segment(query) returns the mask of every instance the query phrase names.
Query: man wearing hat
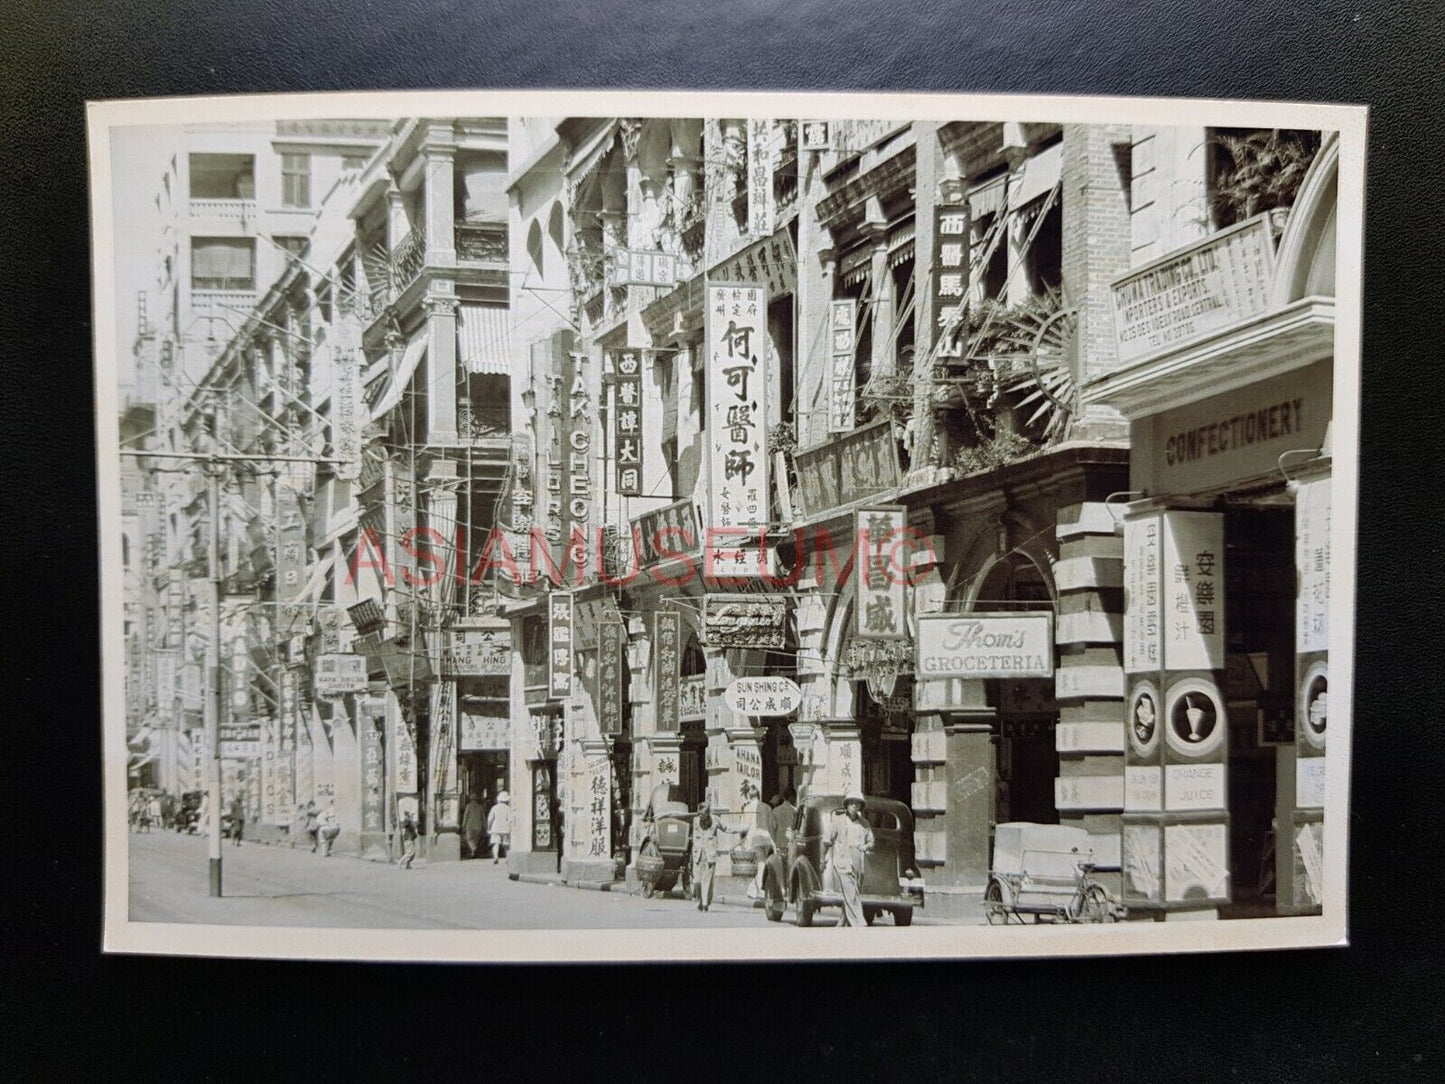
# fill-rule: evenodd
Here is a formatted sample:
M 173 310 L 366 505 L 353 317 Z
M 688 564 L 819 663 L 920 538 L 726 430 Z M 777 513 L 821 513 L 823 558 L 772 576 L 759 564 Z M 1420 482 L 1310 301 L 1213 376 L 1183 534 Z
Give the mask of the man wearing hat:
M 867 852 L 874 847 L 874 834 L 863 816 L 865 801 L 861 793 L 851 792 L 844 798 L 844 812 L 840 815 L 835 813 L 828 833 L 823 842 L 824 862 L 831 865 L 843 899 L 843 926 L 867 926 L 860 898 L 860 886 L 864 871 Z
M 501 859 L 503 847 L 510 851 L 510 840 L 513 824 L 513 811 L 510 805 L 510 794 L 504 790 L 498 794 L 497 801 L 488 813 L 486 829 L 493 849 L 494 865 Z

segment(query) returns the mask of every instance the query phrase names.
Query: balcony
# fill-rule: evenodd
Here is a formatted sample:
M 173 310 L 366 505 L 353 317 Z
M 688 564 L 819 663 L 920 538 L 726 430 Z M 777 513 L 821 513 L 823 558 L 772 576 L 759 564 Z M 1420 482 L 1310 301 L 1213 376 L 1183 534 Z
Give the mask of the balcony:
M 511 436 L 510 407 L 504 406 L 483 407 L 462 400 L 458 405 L 458 434 L 464 442 L 477 443 L 505 442 L 510 446 Z
M 191 295 L 191 308 L 194 316 L 233 317 L 238 314 L 246 314 L 255 306 L 257 294 L 253 286 L 242 289 L 223 289 L 193 288 Z
M 192 198 L 189 202 L 189 213 L 192 220 L 201 219 L 244 225 L 256 221 L 257 205 L 255 199 L 233 198 Z

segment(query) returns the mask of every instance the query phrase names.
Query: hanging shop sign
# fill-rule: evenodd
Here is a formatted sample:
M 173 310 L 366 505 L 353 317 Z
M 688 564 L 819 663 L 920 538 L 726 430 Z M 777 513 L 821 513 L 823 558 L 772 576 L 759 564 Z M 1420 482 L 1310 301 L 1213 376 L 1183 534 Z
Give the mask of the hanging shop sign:
M 361 349 L 359 327 L 353 319 L 343 317 L 332 324 L 330 335 L 332 379 L 330 411 L 332 454 L 339 462 L 332 465 L 338 480 L 353 481 L 359 476 L 362 440 L 361 411 Z
M 450 679 L 468 677 L 508 677 L 511 672 L 511 644 L 510 631 L 506 629 L 470 629 L 453 631 L 450 645 L 444 649 L 442 657 L 442 677 Z
M 218 730 L 218 738 L 220 749 L 220 757 L 228 759 L 243 759 L 260 758 L 262 751 L 262 726 L 258 723 L 250 723 L 242 725 L 221 726 Z
M 768 446 L 764 403 L 768 385 L 767 352 L 765 348 L 767 297 L 763 287 L 708 282 L 706 324 L 710 453 L 709 528 L 718 532 L 741 531 L 754 535 L 765 528 L 768 518 L 769 474 Z M 739 543 L 729 548 L 720 547 L 712 554 L 714 567 L 730 576 L 745 577 L 766 572 L 766 564 L 758 559 L 758 553 Z
M 729 709 L 738 714 L 768 717 L 780 717 L 794 714 L 801 703 L 802 692 L 794 681 L 784 676 L 751 676 L 734 679 L 728 686 L 724 695 L 724 700 Z
M 897 638 L 906 635 L 904 610 L 906 574 L 898 558 L 897 546 L 905 539 L 906 511 L 901 505 L 860 509 L 854 514 L 854 535 L 862 564 L 858 579 L 858 596 L 855 606 L 854 636 L 862 638 Z
M 655 728 L 658 732 L 667 733 L 678 731 L 680 724 L 680 711 L 681 615 L 674 610 L 658 610 L 653 617 L 653 695 Z
M 903 637 L 890 639 L 852 637 L 843 653 L 842 660 L 845 669 L 852 679 L 864 681 L 873 699 L 880 704 L 893 700 L 898 680 L 903 674 L 912 674 L 915 664 L 915 646 L 911 639 Z M 905 710 L 912 702 L 905 699 Z
M 756 241 L 711 269 L 710 276 L 722 281 L 765 287 L 767 299 L 795 295 L 797 288 L 796 254 L 790 230 L 782 230 Z
M 276 571 L 276 593 L 280 601 L 290 601 L 299 591 L 305 579 L 306 557 L 305 527 L 297 493 L 289 485 L 278 484 L 276 488 L 276 508 L 277 526 L 275 567 Z
M 553 790 L 553 765 L 538 763 L 532 767 L 532 841 L 534 850 L 555 850 L 553 832 L 553 808 L 555 801 Z
M 552 546 L 554 564 L 559 568 L 573 567 L 578 578 L 584 578 L 590 563 L 586 539 L 592 517 L 591 453 L 593 406 L 587 376 L 588 355 L 575 349 L 576 337 L 566 328 L 553 336 L 549 345 L 551 366 L 547 370 L 548 400 L 547 411 L 549 436 L 543 472 L 544 494 L 537 503 L 542 504 L 544 532 Z
M 677 257 L 673 254 L 659 251 L 616 248 L 610 250 L 611 264 L 610 283 L 614 286 L 638 285 L 670 288 L 676 285 L 678 280 Z
M 173 649 L 152 651 L 155 662 L 154 667 L 156 690 L 156 703 L 162 715 L 168 717 L 173 715 L 175 699 L 179 691 L 177 682 L 179 665 L 179 652 Z
M 622 732 L 623 700 L 623 680 L 626 670 L 625 647 L 626 640 L 625 627 L 618 621 L 605 621 L 599 626 L 595 686 L 595 704 L 600 732 L 604 735 L 614 735 Z
M 613 442 L 616 464 L 616 491 L 620 496 L 629 497 L 642 495 L 641 463 L 642 433 L 642 390 L 641 351 L 625 350 L 615 357 L 615 398 L 613 414 Z
M 668 559 L 682 557 L 697 552 L 703 536 L 697 508 L 692 499 L 685 499 L 654 510 L 632 520 L 633 541 L 638 547 L 641 565 L 645 567 Z
M 1159 574 L 1162 558 L 1162 518 L 1156 514 L 1128 519 L 1124 523 L 1124 587 L 1125 593 L 1124 650 L 1125 672 L 1132 673 L 1156 672 L 1162 668 L 1161 632 L 1162 624 L 1162 587 Z
M 549 596 L 548 615 L 548 699 L 561 700 L 569 699 L 572 693 L 574 605 L 573 595 L 569 592 L 555 592 Z
M 704 597 L 702 621 L 704 642 L 711 648 L 736 648 L 781 649 L 785 643 L 787 599 L 780 595 L 735 595 L 713 594 Z
M 893 119 L 875 119 L 871 120 L 845 120 L 833 122 L 835 146 L 841 158 L 857 154 L 882 141 L 908 123 Z
M 511 747 L 511 722 L 504 703 L 499 705 L 495 711 L 489 711 L 484 708 L 474 708 L 464 704 L 459 715 L 459 728 L 458 747 L 461 752 L 506 751 Z
M 1052 677 L 1054 672 L 1053 618 L 1051 613 L 1031 612 L 1010 614 L 933 614 L 917 616 L 916 672 L 920 681 L 948 678 L 989 678 Z
M 390 742 L 393 753 L 394 787 L 396 794 L 416 794 L 419 789 L 419 764 L 414 741 L 403 711 L 386 712 L 386 704 L 383 699 L 379 704 L 383 714 L 389 714 L 391 719 Z
M 287 667 L 280 672 L 276 727 L 277 741 L 274 775 L 279 822 L 284 824 L 295 804 L 295 759 L 300 688 L 299 671 L 293 667 Z
M 828 120 L 799 120 L 800 146 L 803 151 L 820 152 L 832 149 L 833 143 L 833 122 Z
M 776 206 L 773 180 L 772 139 L 772 120 L 764 118 L 750 118 L 747 123 L 747 186 L 749 233 L 756 237 L 769 236 L 775 228 Z
M 405 689 L 431 680 L 434 676 L 428 656 L 413 639 L 393 637 L 376 643 L 374 649 L 387 683 L 394 689 Z
M 1223 581 L 1223 518 L 1217 513 L 1174 511 L 1137 517 L 1125 522 L 1125 671 L 1132 673 L 1171 670 L 1215 670 L 1224 668 Z
M 1267 310 L 1274 263 L 1273 243 L 1267 215 L 1260 215 L 1219 232 L 1182 251 L 1177 251 L 1118 278 L 1112 284 L 1113 314 L 1120 366 L 1126 366 L 1141 359 L 1163 353 L 1250 319 Z
M 1296 519 L 1296 560 L 1298 572 L 1298 589 L 1296 623 L 1296 650 L 1299 654 L 1328 651 L 1330 576 L 1331 482 L 1328 478 L 1300 483 L 1295 497 Z
M 678 710 L 679 722 L 695 722 L 705 719 L 707 702 L 706 687 L 706 677 L 702 674 L 681 677 L 679 684 Z
M 850 433 L 856 425 L 856 347 L 857 299 L 842 299 L 831 302 L 830 332 L 829 433 Z
M 939 359 L 962 359 L 965 351 L 964 334 L 959 319 L 961 310 L 966 303 L 969 281 L 968 257 L 969 241 L 969 212 L 960 186 L 950 186 L 946 195 L 952 198 L 936 205 L 934 213 L 934 240 L 932 288 L 936 346 L 934 356 Z
M 365 692 L 368 684 L 367 661 L 365 655 L 355 654 L 328 653 L 317 656 L 312 682 L 314 696 L 329 697 Z
M 897 446 L 891 421 L 884 420 L 814 447 L 796 452 L 793 458 L 799 481 L 795 495 L 803 518 L 816 517 L 842 505 L 877 496 L 897 488 L 900 478 Z

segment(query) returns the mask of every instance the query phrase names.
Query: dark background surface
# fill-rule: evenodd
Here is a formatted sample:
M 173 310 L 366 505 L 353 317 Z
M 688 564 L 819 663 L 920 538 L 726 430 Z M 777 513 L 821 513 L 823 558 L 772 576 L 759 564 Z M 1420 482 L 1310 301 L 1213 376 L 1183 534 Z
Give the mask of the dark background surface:
M 631 1078 L 841 1079 L 1440 1079 L 1441 841 L 1440 521 L 1441 99 L 1445 23 L 1436 4 L 1371 1 L 1291 4 L 1109 0 L 964 4 L 733 0 L 676 3 L 360 2 L 344 7 L 292 1 L 13 0 L 0 15 L 0 129 L 3 133 L 0 405 L 6 418 L 0 494 L 6 504 L 5 759 L 10 956 L 1 1028 L 16 1075 L 323 1079 L 348 1075 L 504 1079 L 582 1070 Z M 1355 102 L 1372 106 L 1367 214 L 1350 949 L 1168 958 L 891 965 L 565 968 L 423 967 L 101 957 L 100 765 L 88 217 L 83 101 L 98 98 L 254 92 L 511 86 L 853 89 L 1164 95 Z

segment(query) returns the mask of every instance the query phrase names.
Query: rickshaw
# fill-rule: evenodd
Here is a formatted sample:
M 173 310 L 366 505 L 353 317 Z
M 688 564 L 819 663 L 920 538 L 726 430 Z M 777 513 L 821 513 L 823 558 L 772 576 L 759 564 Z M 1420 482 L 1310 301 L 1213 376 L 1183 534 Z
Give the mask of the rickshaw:
M 1111 923 L 1122 917 L 1123 909 L 1115 904 L 1104 885 L 1093 877 L 1093 857 L 1086 830 L 1076 826 L 1010 822 L 996 825 L 993 866 L 983 900 L 988 924 L 1023 923 L 1025 915 L 1033 915 L 1033 922 Z
M 666 894 L 680 883 L 685 899 L 691 895 L 691 830 L 696 814 L 688 809 L 679 786 L 662 783 L 653 790 L 645 817 L 644 837 L 639 848 L 636 866 L 644 897 L 651 898 L 658 892 Z

